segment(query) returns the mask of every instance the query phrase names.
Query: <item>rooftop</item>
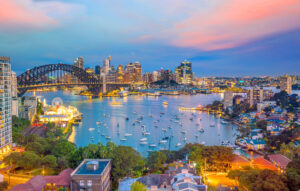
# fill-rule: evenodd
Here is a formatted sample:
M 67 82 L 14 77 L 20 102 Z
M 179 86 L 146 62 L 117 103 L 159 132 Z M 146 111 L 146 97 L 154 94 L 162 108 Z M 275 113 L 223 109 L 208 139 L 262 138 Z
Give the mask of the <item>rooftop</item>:
M 280 154 L 270 154 L 272 155 L 268 155 L 269 159 L 273 162 L 277 164 L 276 165 L 280 166 L 280 167 L 285 169 L 289 162 L 291 162 L 291 160 L 285 156 Z
M 110 159 L 85 159 L 75 170 L 72 174 L 71 176 L 76 175 L 101 175 L 104 170 L 109 163 L 110 163 Z

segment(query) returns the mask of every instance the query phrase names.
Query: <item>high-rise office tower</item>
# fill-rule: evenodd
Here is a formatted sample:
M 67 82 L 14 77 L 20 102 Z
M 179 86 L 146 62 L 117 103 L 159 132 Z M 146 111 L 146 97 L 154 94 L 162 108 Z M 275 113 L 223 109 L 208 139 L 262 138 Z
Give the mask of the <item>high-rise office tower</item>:
M 103 70 L 103 72 L 106 76 L 109 72 L 110 67 L 110 63 L 109 59 L 104 59 L 103 62 L 103 68 L 102 66 Z
M 223 104 L 225 109 L 232 106 L 233 104 L 233 93 L 230 91 L 225 91 L 224 94 Z
M 12 103 L 11 107 L 12 109 L 11 114 L 15 116 L 18 116 L 19 102 L 17 94 L 17 80 L 16 73 L 12 71 L 11 74 L 11 91 Z
M 292 81 L 290 76 L 286 75 L 280 78 L 280 89 L 281 91 L 285 91 L 289 94 L 293 93 L 292 92 Z
M 74 66 L 78 67 L 79 68 L 84 69 L 84 58 L 83 57 L 79 57 L 75 59 L 77 60 L 74 61 Z
M 263 88 L 255 86 L 256 87 L 251 88 L 248 92 L 248 96 L 249 104 L 252 106 L 258 103 L 261 103 L 264 99 L 264 92 Z
M 10 146 L 12 142 L 12 125 L 11 104 L 11 69 L 10 58 L 8 57 L 0 57 L 0 154 L 6 153 L 10 150 Z
M 191 84 L 193 79 L 192 67 L 192 63 L 188 61 L 185 60 L 185 61 L 180 64 L 181 65 L 177 67 L 175 71 L 175 73 L 176 79 L 179 84 Z

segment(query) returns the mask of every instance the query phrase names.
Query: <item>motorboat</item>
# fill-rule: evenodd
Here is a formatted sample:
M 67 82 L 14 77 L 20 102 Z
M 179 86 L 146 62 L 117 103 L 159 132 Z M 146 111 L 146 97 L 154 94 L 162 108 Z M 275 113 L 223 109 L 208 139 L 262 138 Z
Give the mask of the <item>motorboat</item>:
M 99 121 L 97 121 L 96 124 L 99 125 L 102 123 Z
M 177 143 L 176 146 L 177 147 L 181 146 L 182 144 L 181 143 Z
M 157 147 L 157 145 L 155 144 L 150 144 L 149 147 Z
M 142 142 L 147 141 L 147 138 L 141 138 L 140 141 Z
M 87 130 L 92 131 L 96 130 L 94 129 L 96 128 L 90 128 Z
M 141 145 L 147 145 L 149 143 L 147 142 L 140 142 Z
M 162 140 L 158 143 L 163 144 L 167 143 L 167 140 Z
M 109 136 L 104 137 L 107 139 L 111 139 L 111 137 Z
M 126 141 L 128 139 L 124 138 L 122 139 L 120 140 L 122 141 Z
M 125 133 L 124 137 L 125 135 L 125 137 L 132 136 L 132 134 L 130 133 Z

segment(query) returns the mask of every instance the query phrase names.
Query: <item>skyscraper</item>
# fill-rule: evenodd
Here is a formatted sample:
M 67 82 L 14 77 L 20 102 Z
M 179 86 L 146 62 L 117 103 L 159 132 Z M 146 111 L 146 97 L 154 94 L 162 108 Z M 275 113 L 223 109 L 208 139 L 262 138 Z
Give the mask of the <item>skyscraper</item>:
M 230 91 L 225 91 L 224 94 L 223 104 L 225 109 L 232 106 L 233 104 L 233 93 Z
M 10 58 L 8 57 L 0 57 L 0 154 L 2 154 L 8 152 L 10 148 L 10 146 L 12 142 L 12 126 L 11 105 L 11 69 Z
M 79 57 L 75 59 L 77 60 L 74 61 L 74 66 L 78 67 L 79 68 L 84 69 L 84 58 L 83 57 Z
M 104 59 L 103 61 L 103 65 L 102 70 L 103 68 L 103 72 L 106 76 L 109 72 L 110 67 L 110 63 L 109 59 Z
M 191 84 L 193 79 L 192 67 L 192 63 L 188 61 L 185 60 L 185 61 L 180 64 L 180 66 L 179 66 L 175 69 L 175 73 L 176 79 L 179 84 Z
M 11 74 L 11 90 L 12 104 L 11 108 L 12 108 L 11 114 L 15 116 L 18 116 L 18 109 L 19 103 L 17 93 L 17 80 L 16 73 L 12 71 Z
M 281 91 L 285 91 L 289 94 L 293 93 L 292 92 L 292 84 L 291 77 L 287 75 L 286 75 L 280 78 L 280 89 Z

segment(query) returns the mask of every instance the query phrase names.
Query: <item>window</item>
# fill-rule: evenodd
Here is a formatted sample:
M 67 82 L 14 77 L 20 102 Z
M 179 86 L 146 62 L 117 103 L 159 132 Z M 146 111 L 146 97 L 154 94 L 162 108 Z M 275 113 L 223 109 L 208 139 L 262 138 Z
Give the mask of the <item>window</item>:
M 92 187 L 92 180 L 88 180 L 87 183 L 88 187 Z
M 84 186 L 84 180 L 80 180 L 80 186 Z

